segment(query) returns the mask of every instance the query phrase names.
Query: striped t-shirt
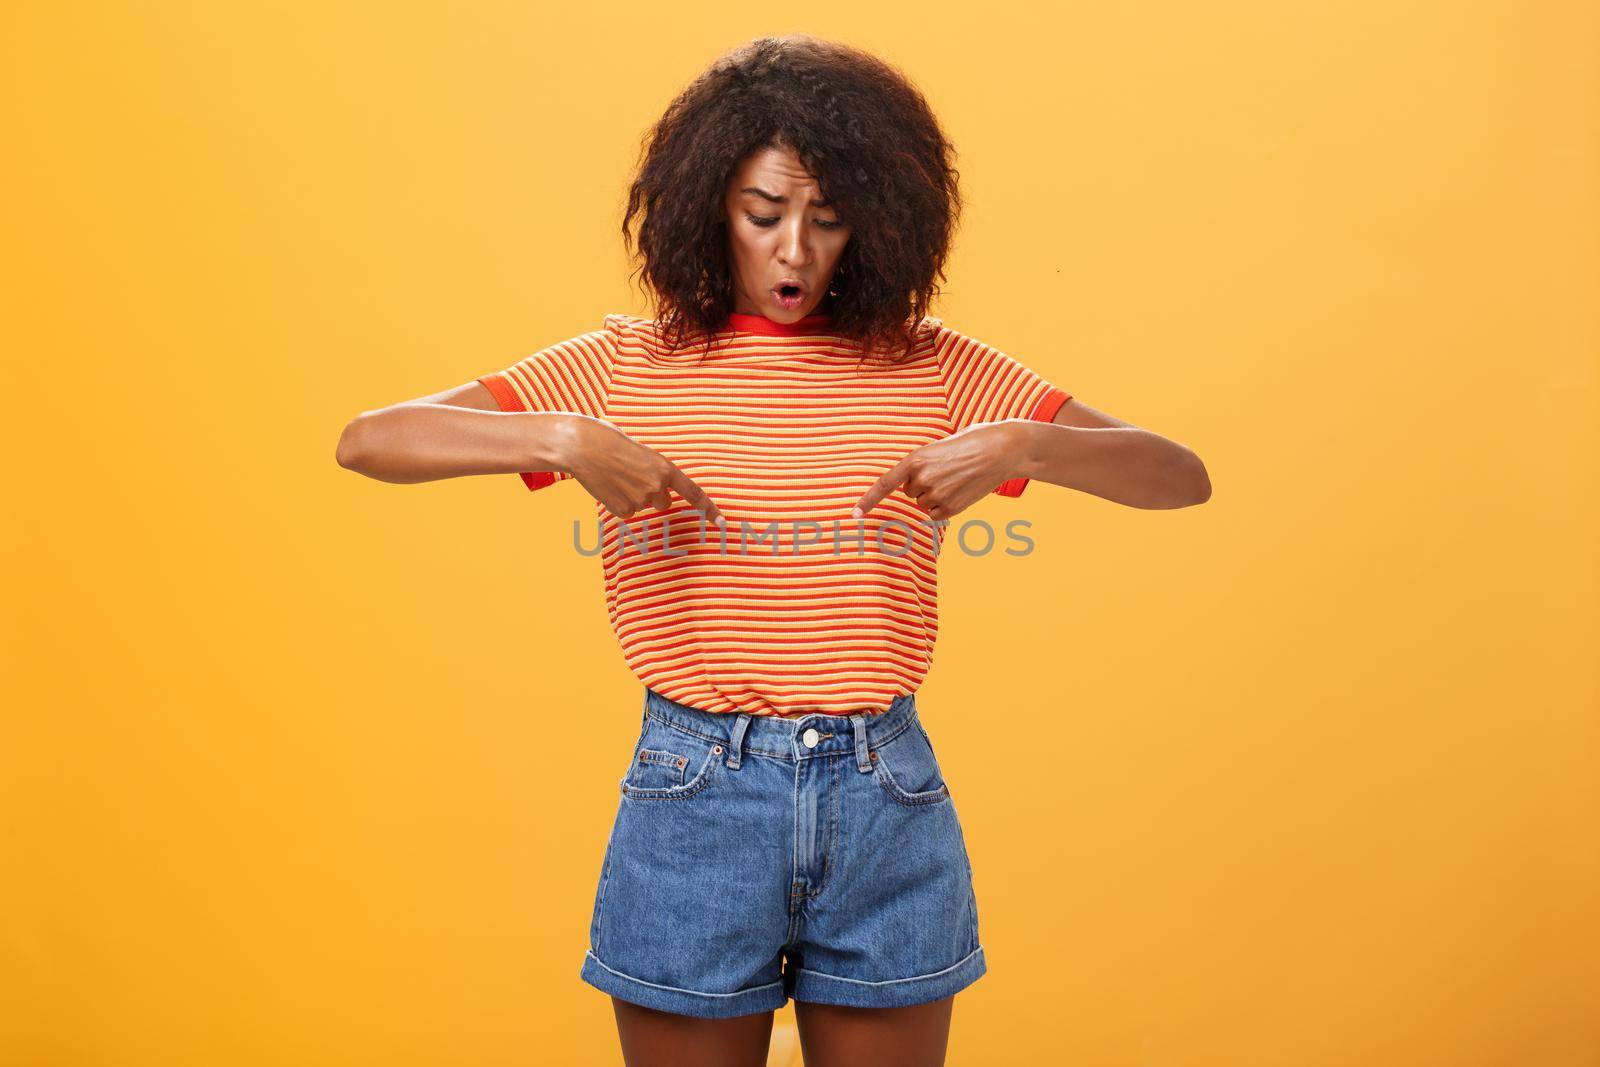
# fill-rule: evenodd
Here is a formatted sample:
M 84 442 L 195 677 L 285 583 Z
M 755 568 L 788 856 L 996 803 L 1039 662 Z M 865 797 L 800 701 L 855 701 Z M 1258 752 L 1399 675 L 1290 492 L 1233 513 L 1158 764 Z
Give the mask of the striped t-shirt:
M 938 627 L 936 564 L 947 531 L 898 488 L 858 520 L 849 511 L 875 480 L 912 450 L 979 423 L 1019 418 L 1049 421 L 1070 395 L 1003 352 L 927 318 L 912 358 L 890 366 L 880 355 L 863 364 L 859 343 L 829 332 L 826 312 L 787 325 L 760 315 L 734 313 L 707 356 L 693 342 L 667 357 L 653 320 L 624 314 L 606 314 L 602 328 L 549 346 L 481 379 L 503 411 L 570 411 L 603 420 L 672 461 L 707 493 L 727 522 L 721 531 L 674 492 L 667 512 L 648 506 L 623 521 L 596 502 L 607 610 L 628 666 L 646 686 L 673 700 L 712 712 L 788 717 L 810 712 L 841 715 L 884 712 L 896 696 L 916 692 L 930 667 Z M 566 472 L 521 472 L 530 491 L 572 478 Z M 999 495 L 1018 497 L 1028 481 L 1018 476 L 994 488 Z

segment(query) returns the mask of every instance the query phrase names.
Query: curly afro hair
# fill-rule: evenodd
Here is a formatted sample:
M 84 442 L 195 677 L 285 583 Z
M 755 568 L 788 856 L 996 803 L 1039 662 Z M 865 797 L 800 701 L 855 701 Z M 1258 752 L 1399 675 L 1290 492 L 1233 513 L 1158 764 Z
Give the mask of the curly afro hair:
M 803 34 L 758 38 L 719 57 L 675 98 L 641 143 L 637 174 L 630 186 L 622 230 L 625 247 L 643 262 L 638 270 L 656 305 L 656 324 L 674 351 L 691 335 L 702 337 L 709 352 L 714 331 L 724 328 L 734 305 L 724 200 L 726 182 L 746 156 L 767 147 L 792 148 L 852 232 L 830 284 L 830 329 L 861 344 L 864 358 L 882 351 L 893 361 L 909 357 L 939 286 L 962 206 L 952 148 L 922 93 L 895 66 L 853 47 Z M 638 216 L 637 252 L 630 227 Z

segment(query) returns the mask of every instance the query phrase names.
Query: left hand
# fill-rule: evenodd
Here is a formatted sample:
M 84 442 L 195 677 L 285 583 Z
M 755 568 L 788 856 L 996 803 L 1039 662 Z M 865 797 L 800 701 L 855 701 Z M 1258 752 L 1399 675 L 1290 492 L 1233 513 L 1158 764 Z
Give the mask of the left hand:
M 986 496 L 1006 480 L 1017 475 L 1022 442 L 1016 426 L 1003 422 L 980 424 L 915 449 L 877 479 L 856 505 L 855 517 L 862 516 L 899 486 L 934 520 L 947 520 Z

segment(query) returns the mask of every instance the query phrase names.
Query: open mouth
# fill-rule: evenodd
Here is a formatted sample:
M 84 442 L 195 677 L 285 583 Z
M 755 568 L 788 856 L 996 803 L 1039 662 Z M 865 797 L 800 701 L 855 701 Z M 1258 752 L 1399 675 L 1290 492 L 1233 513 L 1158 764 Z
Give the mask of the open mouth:
M 802 300 L 805 292 L 802 286 L 790 282 L 773 287 L 772 291 L 778 303 L 785 308 L 791 308 L 797 306 Z

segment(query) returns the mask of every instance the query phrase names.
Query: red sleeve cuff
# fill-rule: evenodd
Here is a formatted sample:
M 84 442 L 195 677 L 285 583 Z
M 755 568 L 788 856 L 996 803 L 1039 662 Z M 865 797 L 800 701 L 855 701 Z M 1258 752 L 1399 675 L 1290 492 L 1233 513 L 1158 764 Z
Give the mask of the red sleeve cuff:
M 497 372 L 477 379 L 489 392 L 503 412 L 516 412 L 526 410 L 515 392 L 506 381 L 503 374 Z M 519 475 L 529 491 L 540 489 L 555 483 L 559 478 L 557 472 L 520 472 Z
M 1033 421 L 1050 422 L 1059 409 L 1072 396 L 1059 388 L 1052 388 L 1035 406 L 1033 411 L 1026 417 Z M 993 491 L 999 495 L 1010 497 L 1019 497 L 1028 484 L 1030 479 L 1023 477 L 1015 477 L 1007 480 Z

